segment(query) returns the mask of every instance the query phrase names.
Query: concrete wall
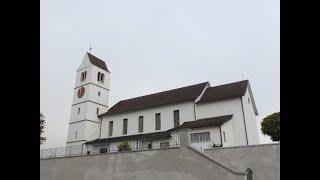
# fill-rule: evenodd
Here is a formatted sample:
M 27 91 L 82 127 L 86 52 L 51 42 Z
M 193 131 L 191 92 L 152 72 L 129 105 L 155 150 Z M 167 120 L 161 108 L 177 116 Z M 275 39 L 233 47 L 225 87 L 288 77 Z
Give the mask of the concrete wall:
M 189 149 L 184 147 L 173 148 L 158 150 L 141 151 L 125 153 L 118 153 L 72 157 L 40 160 L 40 179 L 43 180 L 114 180 L 164 180 L 205 180 L 209 179 L 226 180 L 243 180 L 245 179 L 244 175 L 237 175 L 196 153 Z
M 260 145 L 246 146 L 232 147 L 224 148 L 208 149 L 203 152 L 208 155 L 217 161 L 222 162 L 239 171 L 244 171 L 249 167 L 253 172 L 253 180 L 266 180 L 264 179 L 272 180 L 280 180 L 280 144 L 262 144 Z

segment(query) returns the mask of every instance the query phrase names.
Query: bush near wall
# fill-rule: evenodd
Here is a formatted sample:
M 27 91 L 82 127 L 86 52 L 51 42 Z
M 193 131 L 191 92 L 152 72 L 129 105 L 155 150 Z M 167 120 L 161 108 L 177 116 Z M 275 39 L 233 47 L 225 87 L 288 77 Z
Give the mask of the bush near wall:
M 123 151 L 131 151 L 132 148 L 131 147 L 127 141 L 123 142 L 118 145 L 118 151 L 122 152 Z

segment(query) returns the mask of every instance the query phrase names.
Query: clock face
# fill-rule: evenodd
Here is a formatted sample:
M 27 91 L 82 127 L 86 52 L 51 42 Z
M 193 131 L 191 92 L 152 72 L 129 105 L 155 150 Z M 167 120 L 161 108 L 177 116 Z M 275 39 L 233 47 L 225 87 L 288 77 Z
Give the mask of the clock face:
M 83 97 L 83 96 L 85 93 L 85 89 L 86 88 L 83 87 L 79 88 L 78 92 L 78 96 L 79 98 Z

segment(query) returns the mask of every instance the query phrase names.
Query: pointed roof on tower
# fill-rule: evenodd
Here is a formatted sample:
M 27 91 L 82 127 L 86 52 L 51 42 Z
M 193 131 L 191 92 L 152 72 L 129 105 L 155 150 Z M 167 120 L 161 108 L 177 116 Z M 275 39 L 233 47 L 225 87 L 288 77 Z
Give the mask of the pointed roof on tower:
M 87 52 L 88 57 L 91 63 L 96 66 L 109 72 L 108 67 L 107 69 L 106 63 L 102 60 Z

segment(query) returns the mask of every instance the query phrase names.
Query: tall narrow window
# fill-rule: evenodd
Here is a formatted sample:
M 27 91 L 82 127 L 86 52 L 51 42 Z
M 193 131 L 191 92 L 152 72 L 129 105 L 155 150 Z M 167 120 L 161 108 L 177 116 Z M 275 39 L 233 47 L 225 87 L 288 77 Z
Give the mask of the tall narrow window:
M 129 119 L 123 119 L 123 134 L 127 134 L 128 120 Z
M 75 139 L 77 139 L 77 130 L 75 133 Z
M 223 132 L 224 140 L 225 143 L 226 141 L 226 137 L 225 132 Z
M 101 94 L 101 92 L 98 92 L 98 96 L 102 95 Z
M 80 112 L 80 107 L 78 107 L 78 115 Z
M 109 121 L 109 129 L 108 136 L 112 136 L 113 132 L 113 121 Z
M 139 120 L 138 124 L 139 122 L 138 127 L 138 132 L 143 132 L 143 116 L 139 116 Z
M 99 112 L 99 108 L 96 109 L 96 113 L 98 116 Z
M 250 98 L 248 98 L 248 104 L 250 104 Z
M 156 113 L 158 114 L 155 114 L 155 130 L 160 130 L 161 128 L 161 118 L 160 113 Z
M 97 79 L 99 82 L 100 80 L 100 74 L 102 73 L 98 72 Z
M 176 127 L 180 126 L 180 119 L 179 114 L 179 110 L 175 110 L 174 113 L 174 127 Z

